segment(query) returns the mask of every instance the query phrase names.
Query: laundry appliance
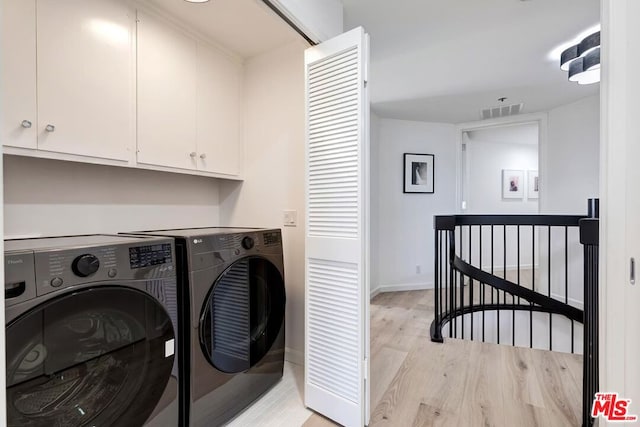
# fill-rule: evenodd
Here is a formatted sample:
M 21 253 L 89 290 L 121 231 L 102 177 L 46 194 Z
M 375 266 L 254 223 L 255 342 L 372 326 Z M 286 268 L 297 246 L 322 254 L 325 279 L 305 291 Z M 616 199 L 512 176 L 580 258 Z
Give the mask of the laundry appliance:
M 177 343 L 177 312 L 175 256 L 173 239 L 92 235 L 71 237 L 5 240 L 5 283 L 7 418 L 9 426 L 163 426 L 178 426 L 178 362 L 175 350 Z
M 199 228 L 170 230 L 148 231 L 143 234 L 165 236 L 175 238 L 176 247 L 179 289 L 185 293 L 178 297 L 184 302 L 181 335 L 185 337 L 181 356 L 188 362 L 183 365 L 181 393 L 186 405 L 184 422 L 196 427 L 210 427 L 225 424 L 280 380 L 283 374 L 285 335 L 285 291 L 283 253 L 281 231 L 276 229 L 222 228 Z

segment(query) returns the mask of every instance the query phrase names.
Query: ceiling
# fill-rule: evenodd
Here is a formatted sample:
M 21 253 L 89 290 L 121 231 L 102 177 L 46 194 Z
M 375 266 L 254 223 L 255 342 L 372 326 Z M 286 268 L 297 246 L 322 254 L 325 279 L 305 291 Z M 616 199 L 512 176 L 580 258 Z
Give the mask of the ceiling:
M 204 3 L 190 3 L 183 0 L 140 0 L 144 3 L 160 9 L 181 21 L 186 22 L 190 27 L 229 50 L 244 58 L 248 58 L 284 45 L 295 40 L 300 40 L 300 36 L 260 0 L 215 0 Z
M 498 97 L 507 97 L 507 104 L 524 102 L 524 113 L 543 111 L 598 93 L 599 85 L 580 86 L 567 80 L 567 73 L 560 70 L 557 61 L 548 57 L 551 51 L 599 23 L 600 1 L 595 0 L 362 0 L 343 0 L 345 12 L 345 30 L 362 25 L 371 36 L 370 95 L 374 111 L 384 117 L 403 119 L 457 123 L 480 120 L 480 109 L 499 104 Z

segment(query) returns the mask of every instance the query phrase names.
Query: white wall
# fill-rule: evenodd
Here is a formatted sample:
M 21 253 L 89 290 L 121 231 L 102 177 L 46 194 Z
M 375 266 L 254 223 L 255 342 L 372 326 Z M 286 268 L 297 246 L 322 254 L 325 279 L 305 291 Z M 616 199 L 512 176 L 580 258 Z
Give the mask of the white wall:
M 540 208 L 542 213 L 586 214 L 588 198 L 598 197 L 599 191 L 600 109 L 599 96 L 591 96 L 548 112 L 548 140 L 541 161 L 545 163 L 545 176 L 541 178 L 541 188 Z
M 548 111 L 548 140 L 542 152 L 541 162 L 544 162 L 545 175 L 541 176 L 540 213 L 582 215 L 587 213 L 587 199 L 599 196 L 600 132 L 600 96 L 591 96 L 570 104 Z M 569 235 L 568 273 L 569 279 L 568 289 L 570 301 L 573 305 L 581 306 L 583 302 L 583 248 L 579 243 L 579 234 L 577 230 L 570 230 Z M 553 295 L 564 295 L 564 244 L 561 238 L 551 242 L 551 267 L 541 255 L 541 273 L 543 278 L 551 270 L 551 291 Z M 548 245 L 546 235 L 541 233 L 541 247 Z M 546 292 L 549 283 L 540 283 L 541 291 Z
M 447 124 L 418 122 L 386 119 L 379 119 L 378 163 L 372 166 L 372 179 L 378 190 L 376 206 L 372 204 L 372 209 L 378 211 L 378 227 L 376 239 L 372 239 L 377 245 L 377 258 L 372 260 L 372 264 L 378 264 L 378 276 L 377 283 L 372 282 L 371 288 L 385 291 L 424 288 L 433 284 L 434 244 L 433 215 L 455 213 L 456 165 L 456 133 L 455 126 Z M 435 194 L 403 194 L 403 153 L 435 154 Z M 417 265 L 420 269 L 420 273 L 416 272 Z
M 527 194 L 527 170 L 538 170 L 538 148 L 537 139 L 533 145 L 528 141 L 531 124 L 522 126 L 513 126 L 512 133 L 513 141 L 501 141 L 498 135 L 502 130 L 493 128 L 470 132 L 466 143 L 467 183 L 466 193 L 467 209 L 465 213 L 474 214 L 538 214 L 538 199 L 528 199 Z M 520 183 L 524 191 L 524 199 L 506 199 L 502 197 L 502 173 L 503 169 L 524 170 L 524 181 Z
M 468 203 L 464 214 L 538 214 L 538 199 L 528 197 L 528 170 L 538 170 L 538 124 L 534 123 L 513 126 L 488 128 L 465 133 L 463 141 L 467 148 L 463 154 L 464 162 L 463 171 L 465 175 L 463 187 L 464 200 Z M 480 248 L 480 229 L 473 226 L 471 260 L 473 264 L 491 272 L 492 259 L 496 270 L 504 270 L 505 265 L 504 230 L 500 227 L 495 227 L 493 234 L 494 242 L 491 241 L 491 227 L 482 227 L 482 248 Z M 507 232 L 506 265 L 507 269 L 535 265 L 532 256 L 532 233 L 529 228 L 520 231 L 520 261 L 518 261 L 517 234 L 515 227 L 508 227 Z M 518 184 L 524 189 L 523 198 L 519 199 L 502 198 L 502 173 L 505 169 L 522 170 L 524 180 Z M 463 257 L 468 260 L 468 230 L 463 227 L 462 250 Z M 482 249 L 482 266 L 479 265 L 480 257 L 480 249 Z
M 245 64 L 245 181 L 240 184 L 228 182 L 220 185 L 221 221 L 223 225 L 283 228 L 286 289 L 287 293 L 286 334 L 287 358 L 292 361 L 302 363 L 304 347 L 304 143 L 304 50 L 307 46 L 302 42 L 297 42 L 250 59 Z M 283 210 L 297 210 L 297 227 L 283 227 Z
M 91 233 L 108 233 L 159 228 L 209 226 L 219 224 L 218 191 L 218 179 L 160 172 L 4 155 L 4 225 L 6 238 L 21 236 L 44 236 Z

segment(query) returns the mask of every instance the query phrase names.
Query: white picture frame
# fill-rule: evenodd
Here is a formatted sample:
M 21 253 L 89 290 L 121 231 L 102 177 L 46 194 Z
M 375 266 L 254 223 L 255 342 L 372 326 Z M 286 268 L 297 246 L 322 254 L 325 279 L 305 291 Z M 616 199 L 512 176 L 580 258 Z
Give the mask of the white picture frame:
M 539 199 L 539 176 L 537 170 L 529 170 L 527 178 L 527 199 Z
M 502 197 L 505 199 L 524 199 L 524 170 L 520 170 L 502 169 Z

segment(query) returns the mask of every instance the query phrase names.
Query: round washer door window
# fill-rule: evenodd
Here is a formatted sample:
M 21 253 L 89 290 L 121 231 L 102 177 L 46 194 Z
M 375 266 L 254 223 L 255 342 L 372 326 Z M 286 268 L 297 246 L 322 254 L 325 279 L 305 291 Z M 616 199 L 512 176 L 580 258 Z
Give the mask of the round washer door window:
M 7 364 L 6 369 L 8 426 L 110 426 L 114 425 L 141 426 L 149 417 L 157 405 L 171 376 L 174 356 L 165 357 L 165 344 L 175 337 L 170 317 L 158 301 L 146 294 L 129 288 L 100 287 L 75 292 L 51 300 L 27 312 L 8 325 L 6 331 Z
M 203 307 L 200 323 L 200 337 L 201 345 L 206 357 L 215 368 L 225 373 L 236 373 L 245 371 L 256 364 L 267 354 L 280 332 L 284 318 L 285 306 L 285 290 L 283 278 L 276 266 L 262 257 L 248 257 L 235 262 L 216 280 Z

